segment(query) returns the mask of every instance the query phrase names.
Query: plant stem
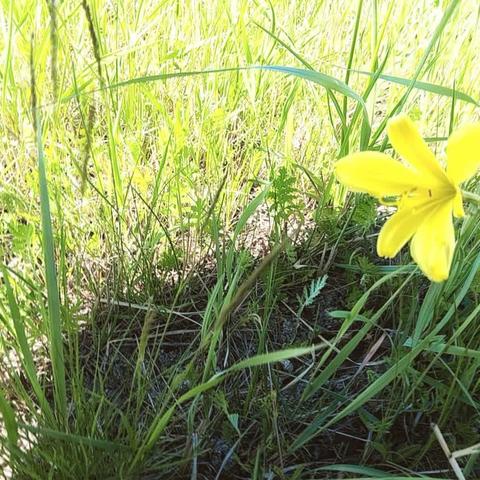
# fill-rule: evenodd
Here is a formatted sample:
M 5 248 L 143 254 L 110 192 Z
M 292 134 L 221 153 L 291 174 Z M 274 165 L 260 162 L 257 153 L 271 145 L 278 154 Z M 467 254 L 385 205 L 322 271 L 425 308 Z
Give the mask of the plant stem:
M 480 195 L 470 192 L 466 191 L 462 191 L 463 198 L 468 201 L 476 203 L 478 205 L 480 205 Z

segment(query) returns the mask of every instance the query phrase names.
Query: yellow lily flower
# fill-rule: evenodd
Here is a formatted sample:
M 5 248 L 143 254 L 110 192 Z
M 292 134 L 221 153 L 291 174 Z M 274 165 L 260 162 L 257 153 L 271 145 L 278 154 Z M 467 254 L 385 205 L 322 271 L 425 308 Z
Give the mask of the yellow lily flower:
M 387 125 L 387 134 L 393 147 L 406 163 L 402 163 L 383 153 L 372 151 L 367 151 L 351 154 L 339 160 L 335 166 L 335 173 L 338 180 L 354 191 L 368 193 L 380 199 L 392 197 L 397 210 L 386 222 L 380 232 L 377 243 L 377 252 L 380 257 L 393 258 L 410 239 L 411 256 L 426 276 L 432 281 L 439 282 L 448 278 L 455 247 L 455 238 L 452 215 L 456 217 L 464 217 L 463 202 L 460 184 L 474 175 L 480 164 L 480 123 L 469 124 L 452 133 L 448 140 L 446 151 L 447 157 L 447 166 L 444 170 L 420 134 L 416 126 L 407 116 L 402 114 L 391 119 Z

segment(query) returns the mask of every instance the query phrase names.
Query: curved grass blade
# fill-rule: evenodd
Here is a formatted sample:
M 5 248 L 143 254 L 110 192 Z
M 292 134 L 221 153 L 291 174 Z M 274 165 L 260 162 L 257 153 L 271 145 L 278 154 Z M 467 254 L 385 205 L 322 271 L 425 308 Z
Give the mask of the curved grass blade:
M 365 120 L 369 126 L 369 121 L 366 106 L 362 97 L 345 83 L 338 79 L 329 75 L 316 71 L 286 66 L 273 66 L 254 66 L 248 68 L 253 68 L 265 70 L 275 71 L 291 75 L 320 85 L 328 90 L 335 91 L 355 100 L 361 106 Z
M 168 425 L 171 418 L 178 406 L 187 401 L 194 398 L 217 385 L 225 379 L 229 374 L 240 370 L 282 361 L 306 355 L 324 346 L 315 346 L 294 348 L 257 355 L 239 362 L 227 369 L 214 375 L 205 382 L 194 387 L 177 399 L 175 403 L 153 421 L 146 439 L 142 446 L 139 448 L 131 465 L 131 471 L 147 451 L 152 448 L 161 434 Z
M 480 103 L 467 94 L 458 90 L 440 85 L 417 80 L 413 84 L 413 88 L 415 89 L 433 93 L 440 96 L 445 96 L 467 102 L 480 107 Z M 390 83 L 394 83 L 408 87 L 411 83 L 411 80 L 396 76 L 385 74 L 381 74 L 377 77 Z M 351 72 L 372 77 L 378 76 L 375 73 L 359 70 L 352 69 Z
M 236 72 L 250 70 L 260 70 L 273 71 L 293 76 L 318 84 L 331 91 L 335 91 L 355 100 L 361 107 L 365 121 L 369 124 L 368 116 L 366 106 L 362 97 L 342 81 L 332 76 L 316 71 L 287 66 L 269 65 L 252 65 L 252 66 L 228 68 L 215 69 L 199 71 L 177 72 L 158 74 L 132 78 L 124 81 L 111 84 L 100 89 L 113 89 L 125 87 L 130 85 L 147 83 L 156 81 L 167 80 L 173 78 L 178 78 L 216 73 Z M 76 97 L 75 93 L 71 95 L 63 98 L 61 102 L 66 102 Z M 97 90 L 93 90 L 86 93 L 93 93 Z

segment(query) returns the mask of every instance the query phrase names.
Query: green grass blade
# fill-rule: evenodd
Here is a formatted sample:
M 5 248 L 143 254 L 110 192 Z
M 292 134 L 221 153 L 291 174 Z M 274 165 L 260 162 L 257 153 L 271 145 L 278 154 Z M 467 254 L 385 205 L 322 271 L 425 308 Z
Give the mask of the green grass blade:
M 361 96 L 342 81 L 332 76 L 316 71 L 287 66 L 273 65 L 254 65 L 245 67 L 215 69 L 199 71 L 178 72 L 153 75 L 138 77 L 108 85 L 101 89 L 116 89 L 136 84 L 140 84 L 164 80 L 217 73 L 237 72 L 244 70 L 260 70 L 273 71 L 290 75 L 315 83 L 329 90 L 335 91 L 355 100 L 360 106 L 364 115 L 365 121 L 369 124 L 366 106 Z M 62 102 L 66 102 L 75 97 L 75 94 L 62 98 Z M 87 93 L 94 93 L 92 91 Z
M 121 450 L 127 450 L 129 448 L 124 445 L 106 440 L 87 437 L 75 434 L 67 433 L 43 427 L 34 426 L 20 423 L 19 422 L 18 427 L 33 433 L 38 434 L 53 439 L 70 443 L 74 443 L 90 447 L 96 449 L 100 449 L 112 451 Z
M 372 398 L 380 392 L 411 365 L 411 362 L 427 348 L 431 341 L 445 326 L 448 322 L 467 292 L 476 274 L 480 267 L 480 253 L 470 269 L 469 275 L 453 304 L 435 328 L 408 353 L 401 357 L 400 360 L 355 397 L 351 402 L 329 421 L 323 425 L 318 425 L 314 422 L 301 433 L 293 443 L 291 449 L 295 450 L 299 448 L 315 435 L 356 411 Z M 480 310 L 480 305 L 470 317 L 474 318 Z M 433 292 L 438 293 L 434 290 L 429 290 L 429 294 L 433 296 Z
M 192 388 L 178 399 L 175 404 L 158 417 L 153 422 L 146 440 L 143 446 L 139 448 L 132 464 L 132 468 L 149 449 L 151 449 L 168 424 L 177 406 L 197 396 L 222 382 L 229 374 L 243 369 L 256 367 L 306 355 L 321 347 L 310 346 L 312 347 L 306 347 L 294 348 L 258 355 L 244 360 L 237 363 L 228 369 L 218 373 L 205 382 Z
M 360 465 L 342 464 L 334 464 L 320 467 L 316 470 L 320 471 L 343 472 L 348 472 L 348 473 L 365 475 L 356 480 L 365 480 L 370 479 L 385 480 L 389 479 L 396 480 L 419 478 L 430 480 L 441 480 L 435 477 L 420 475 L 417 477 L 409 477 L 393 475 L 384 471 L 378 469 Z
M 467 94 L 463 92 L 444 86 L 418 80 L 413 83 L 413 89 L 415 89 L 433 93 L 440 96 L 445 96 L 451 98 L 455 98 L 480 107 L 480 103 Z M 412 83 L 410 79 L 400 77 L 386 74 L 379 74 L 378 78 L 385 81 L 409 87 Z M 371 72 L 353 69 L 352 72 L 355 73 L 368 76 L 373 78 L 377 75 Z
M 283 73 L 294 76 L 318 84 L 328 90 L 336 91 L 337 92 L 356 101 L 361 108 L 364 115 L 365 121 L 369 124 L 368 116 L 366 106 L 362 97 L 342 81 L 329 75 L 316 71 L 309 70 L 292 67 L 271 65 L 272 66 L 262 66 L 250 67 L 254 68 Z
M 27 377 L 31 384 L 42 410 L 46 417 L 53 421 L 54 417 L 37 377 L 33 356 L 29 347 L 23 321 L 21 317 L 20 310 L 13 291 L 8 274 L 4 266 L 1 267 L 8 302 L 9 303 L 10 313 L 12 319 L 22 361 Z
M 359 29 L 361 15 L 363 7 L 363 0 L 358 0 L 358 4 L 356 18 L 352 38 L 349 55 L 345 77 L 344 81 L 345 85 L 349 84 L 351 72 L 351 68 L 353 63 L 357 41 Z M 345 96 L 343 106 L 343 117 L 346 118 L 347 116 L 347 98 Z
M 258 208 L 264 201 L 268 193 L 269 189 L 268 186 L 250 202 L 245 208 L 241 214 L 237 223 L 235 227 L 233 238 L 233 243 L 234 243 L 245 226 L 248 220 L 255 212 Z
M 376 142 L 385 129 L 389 118 L 402 110 L 422 72 L 429 56 L 435 46 L 439 40 L 441 35 L 456 9 L 459 6 L 460 0 L 452 0 L 446 9 L 429 42 L 418 64 L 414 74 L 408 84 L 407 90 L 380 125 L 376 131 L 372 136 L 372 145 Z M 386 138 L 384 141 L 384 148 L 386 144 Z
M 38 167 L 40 190 L 40 201 L 43 249 L 48 303 L 48 321 L 49 342 L 52 365 L 55 394 L 59 415 L 62 420 L 66 420 L 67 414 L 67 402 L 65 376 L 65 369 L 63 349 L 62 326 L 59 290 L 58 289 L 54 247 L 54 241 L 49 199 L 48 187 L 42 139 L 42 126 L 38 110 L 34 106 L 33 111 L 35 124 Z
M 285 42 L 272 32 L 267 29 L 258 23 L 254 22 L 255 25 L 261 29 L 275 40 L 279 44 L 288 51 L 308 69 L 314 70 L 314 67 Z
M 9 403 L 5 398 L 2 391 L 0 389 L 0 411 L 7 435 L 8 441 L 11 448 L 15 448 L 17 446 L 19 437 L 18 434 L 18 427 L 14 411 Z
M 314 352 L 316 349 L 324 347 L 321 345 L 317 347 L 309 346 L 311 347 L 302 347 L 286 349 L 279 351 L 262 354 L 240 361 L 225 371 L 225 374 L 244 369 L 269 364 L 303 356 Z

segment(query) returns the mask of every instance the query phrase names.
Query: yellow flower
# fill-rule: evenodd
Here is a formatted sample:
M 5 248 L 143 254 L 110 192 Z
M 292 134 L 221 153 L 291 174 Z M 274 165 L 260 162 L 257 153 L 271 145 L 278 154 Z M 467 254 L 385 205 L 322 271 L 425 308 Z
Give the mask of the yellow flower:
M 440 282 L 448 278 L 455 246 L 455 238 L 452 214 L 456 217 L 464 216 L 462 195 L 459 185 L 475 174 L 480 162 L 480 123 L 469 124 L 452 133 L 447 143 L 447 169 L 443 169 L 423 139 L 414 123 L 405 115 L 400 115 L 388 121 L 387 129 L 388 136 L 393 147 L 406 163 L 402 163 L 383 153 L 372 151 L 368 151 L 351 154 L 341 159 L 336 163 L 335 170 L 337 179 L 354 191 L 368 193 L 380 199 L 393 198 L 393 204 L 398 207 L 396 212 L 389 218 L 380 231 L 377 244 L 377 252 L 379 256 L 393 258 L 410 239 L 411 255 L 425 275 L 432 281 Z

